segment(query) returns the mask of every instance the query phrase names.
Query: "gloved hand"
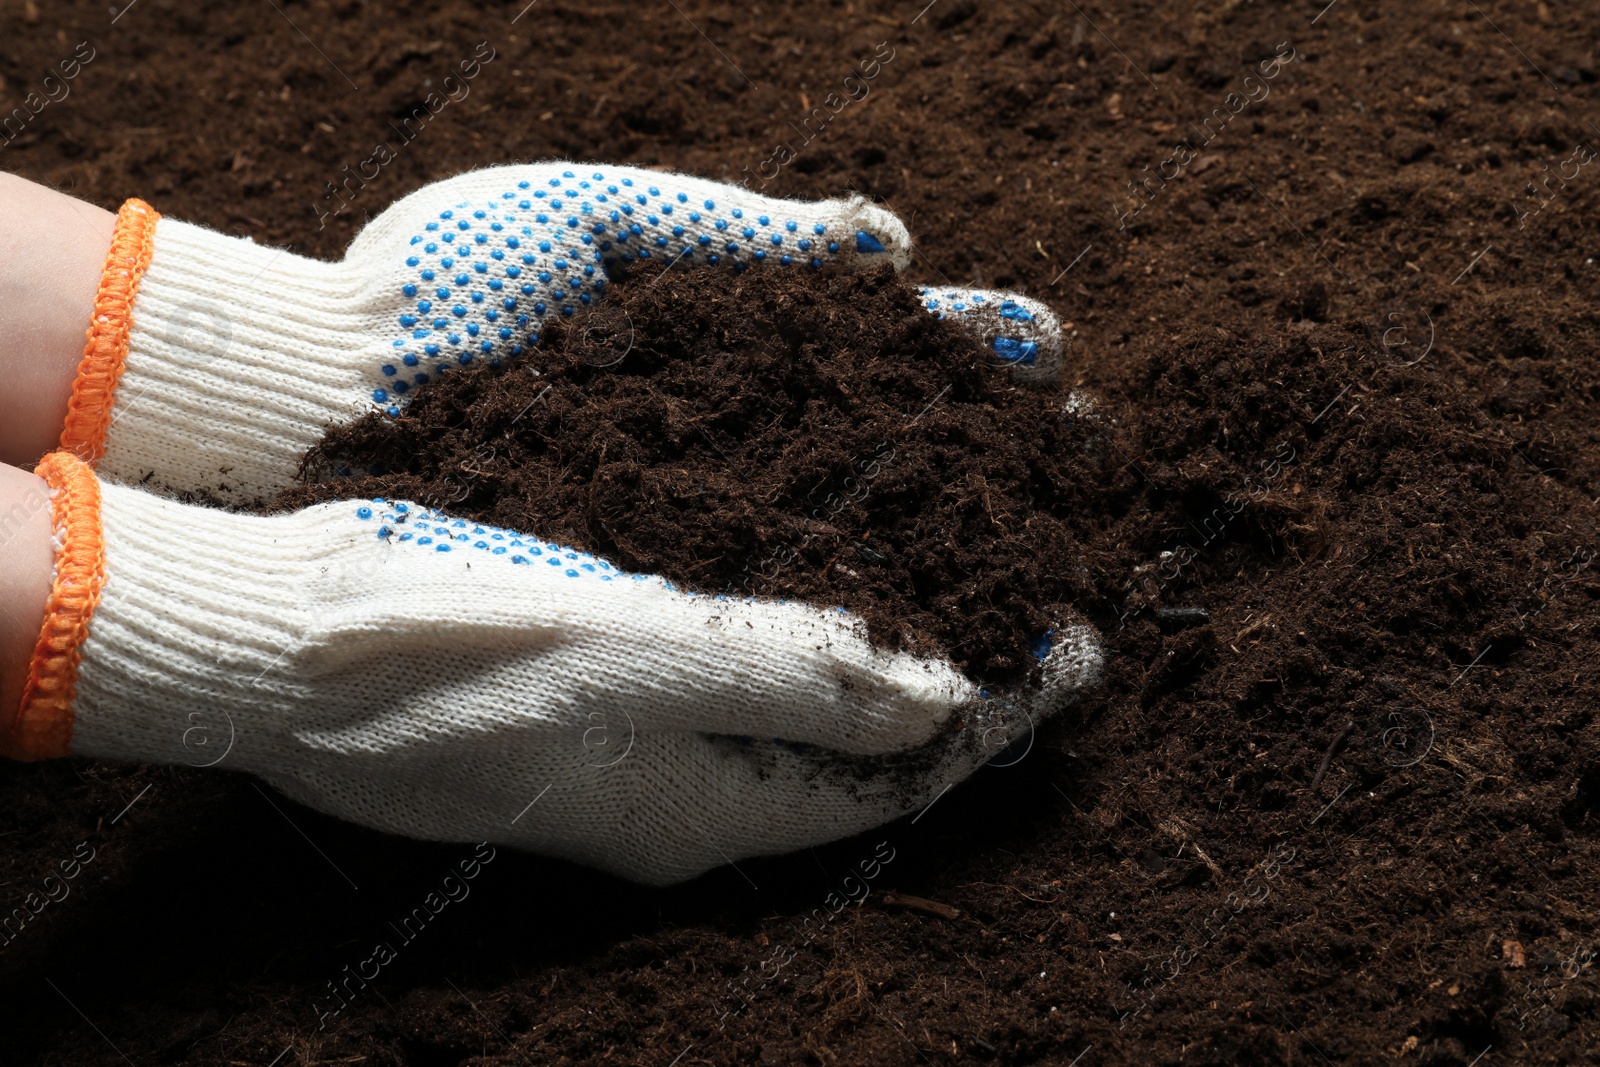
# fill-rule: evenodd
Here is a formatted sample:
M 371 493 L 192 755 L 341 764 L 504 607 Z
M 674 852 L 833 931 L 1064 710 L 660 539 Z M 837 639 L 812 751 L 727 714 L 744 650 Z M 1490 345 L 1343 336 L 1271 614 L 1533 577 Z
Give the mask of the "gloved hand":
M 134 199 L 122 207 L 61 447 L 90 461 L 110 480 L 246 503 L 290 484 L 301 458 L 329 427 L 375 408 L 398 416 L 413 390 L 461 365 L 523 354 L 544 323 L 601 297 L 609 268 L 633 261 L 651 272 L 681 263 L 802 269 L 835 260 L 858 267 L 909 262 L 910 236 L 895 215 L 862 199 L 808 203 L 763 198 L 736 186 L 635 168 L 550 163 L 482 169 L 425 187 L 391 206 L 359 233 L 341 263 L 312 260 L 157 216 L 149 206 Z M 1054 381 L 1062 346 L 1056 318 L 1042 304 L 1004 292 L 925 289 L 929 311 L 966 318 L 1023 381 Z
M 681 593 L 660 578 L 622 573 L 592 556 L 394 501 L 348 501 L 265 517 L 192 506 L 101 481 L 80 459 L 57 451 L 38 467 L 51 488 L 56 549 L 55 584 L 19 718 L 0 748 L 18 759 L 68 755 L 230 767 L 256 774 L 300 802 L 358 823 L 422 839 L 494 842 L 575 860 L 645 882 L 667 884 L 751 855 L 786 852 L 862 831 L 928 804 L 1098 677 L 1099 647 L 1090 629 L 1063 619 L 1044 662 L 1043 687 L 1005 700 L 982 695 L 947 663 L 873 650 L 840 611 Z
M 105 483 L 64 452 L 40 466 L 56 491 L 57 585 L 21 716 L 3 751 L 26 759 L 66 754 L 228 766 L 252 772 L 319 810 L 412 837 L 496 842 L 577 860 L 644 881 L 671 882 L 752 854 L 784 852 L 866 829 L 926 804 L 1097 679 L 1100 653 L 1092 629 L 1065 617 L 1052 634 L 1042 688 L 1000 699 L 980 694 L 947 663 L 874 651 L 846 615 L 800 605 L 696 596 L 535 538 L 467 523 L 400 502 L 356 501 L 266 518 L 197 508 Z M 608 267 L 636 259 L 648 270 L 684 263 L 799 269 L 836 258 L 852 265 L 907 264 L 910 238 L 895 216 L 862 200 L 805 204 L 760 198 L 732 186 L 648 171 L 555 164 L 481 170 L 415 192 L 368 225 L 339 264 L 317 262 L 162 218 L 136 200 L 121 210 L 62 446 L 97 465 L 102 479 L 246 502 L 284 488 L 328 426 L 376 408 L 397 415 L 413 389 L 459 365 L 523 354 L 544 321 L 601 295 Z M 1006 293 L 925 291 L 929 312 L 963 317 L 1022 381 L 1053 381 L 1060 367 L 1060 330 L 1044 306 Z

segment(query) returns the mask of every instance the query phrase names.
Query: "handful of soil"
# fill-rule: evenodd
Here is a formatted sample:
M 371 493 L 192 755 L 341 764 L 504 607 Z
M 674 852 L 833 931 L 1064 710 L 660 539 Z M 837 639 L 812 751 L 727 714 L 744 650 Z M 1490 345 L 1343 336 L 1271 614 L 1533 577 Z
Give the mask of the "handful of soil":
M 398 421 L 375 414 L 333 430 L 307 458 L 303 484 L 280 496 L 279 509 L 359 495 L 404 499 L 567 544 L 704 593 L 796 599 L 855 612 L 879 647 L 946 655 L 980 682 L 1015 681 L 1034 665 L 1030 645 L 1089 591 L 1089 579 L 1066 521 L 1102 477 L 1092 453 L 1094 429 L 1067 411 L 1059 388 L 1014 385 L 1005 365 L 957 322 L 937 320 L 890 268 L 867 273 L 703 270 L 622 281 L 599 304 L 551 327 L 523 360 L 460 370 L 429 385 Z

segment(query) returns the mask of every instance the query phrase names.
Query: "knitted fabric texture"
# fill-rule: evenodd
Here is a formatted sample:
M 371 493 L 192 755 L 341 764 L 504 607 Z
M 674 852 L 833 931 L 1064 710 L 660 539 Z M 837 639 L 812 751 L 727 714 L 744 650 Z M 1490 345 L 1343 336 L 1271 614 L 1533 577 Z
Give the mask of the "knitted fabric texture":
M 673 266 L 807 268 L 835 260 L 859 267 L 910 261 L 910 236 L 895 215 L 862 199 L 807 203 L 760 197 L 737 186 L 634 168 L 550 163 L 479 170 L 425 187 L 392 205 L 361 232 L 339 264 L 315 261 L 171 220 L 155 223 L 153 255 L 140 285 L 99 469 L 112 478 L 243 503 L 289 484 L 301 458 L 329 426 L 374 409 L 397 416 L 416 389 L 463 366 L 520 356 L 537 343 L 542 324 L 602 297 L 610 269 L 634 262 L 651 271 Z M 971 317 L 1002 360 L 1016 366 L 1019 380 L 1051 380 L 1059 369 L 1060 331 L 1048 309 L 1005 294 L 941 290 L 936 313 Z
M 1100 653 L 1087 627 L 1061 628 L 1046 664 L 1046 687 L 1023 706 L 982 696 L 947 663 L 874 650 L 851 615 L 800 605 L 692 595 L 559 545 L 449 517 L 403 502 L 351 501 L 278 516 L 244 515 L 180 504 L 131 487 L 101 486 L 106 577 L 77 668 L 72 751 L 81 756 L 230 767 L 256 774 L 299 802 L 364 825 L 427 840 L 493 842 L 567 858 L 645 882 L 670 883 L 746 856 L 790 851 L 868 829 L 924 805 L 1097 677 Z M 893 775 L 882 772 L 919 745 L 917 761 Z M 955 713 L 968 729 L 940 730 Z

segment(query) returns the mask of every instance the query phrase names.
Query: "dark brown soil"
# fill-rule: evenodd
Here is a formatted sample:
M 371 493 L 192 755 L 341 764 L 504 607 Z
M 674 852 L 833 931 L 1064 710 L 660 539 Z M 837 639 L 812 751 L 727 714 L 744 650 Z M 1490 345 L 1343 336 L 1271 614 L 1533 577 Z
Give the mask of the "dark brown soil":
M 867 275 L 712 271 L 644 275 L 608 288 L 608 299 L 549 329 L 531 357 L 453 375 L 423 391 L 400 421 L 376 414 L 332 431 L 311 458 L 315 481 L 280 496 L 276 509 L 358 496 L 417 501 L 457 515 L 571 544 L 637 573 L 656 573 L 702 593 L 798 599 L 852 611 L 880 646 L 948 656 L 981 682 L 1015 681 L 1033 662 L 1029 648 L 1091 592 L 1081 546 L 1066 524 L 1078 511 L 1099 518 L 1108 434 L 1065 412 L 1060 389 L 1015 386 L 1003 361 L 958 324 L 928 315 L 913 289 L 885 266 Z
M 102 4 L 6 4 L 0 68 L 7 111 L 87 38 L 98 57 L 0 153 L 2 165 L 108 205 L 136 193 L 166 212 L 322 256 L 337 256 L 365 215 L 428 181 L 477 164 L 560 156 L 660 165 L 720 178 L 759 172 L 782 140 L 796 152 L 765 189 L 794 197 L 869 192 L 900 211 L 918 242 L 917 279 L 1013 287 L 1050 301 L 1075 332 L 1066 385 L 1091 391 L 1120 428 L 1102 474 L 1063 523 L 1081 547 L 1089 588 L 1077 605 L 1108 639 L 1108 683 L 1009 768 L 988 768 L 913 823 L 657 892 L 504 850 L 435 924 L 319 1031 L 317 1003 L 471 849 L 412 844 L 327 820 L 224 773 L 75 763 L 0 768 L 0 891 L 9 914 L 84 844 L 95 853 L 0 953 L 4 1063 L 88 1064 L 850 1063 L 1573 1064 L 1599 1060 L 1600 830 L 1596 545 L 1600 173 L 1577 148 L 1596 133 L 1592 5 L 1142 4 L 809 3 L 785 6 L 620 3 L 187 5 L 141 0 L 115 17 Z M 345 210 L 317 228 L 325 189 L 484 39 L 498 56 Z M 882 40 L 896 50 L 871 89 L 804 145 L 793 127 Z M 894 852 L 863 904 L 847 906 L 808 942 L 798 930 L 883 843 Z M 1214 110 L 1285 40 L 1299 56 L 1218 133 Z M 960 908 L 954 920 L 901 904 L 895 892 Z M 1198 155 L 1180 168 L 1172 143 L 1191 134 Z

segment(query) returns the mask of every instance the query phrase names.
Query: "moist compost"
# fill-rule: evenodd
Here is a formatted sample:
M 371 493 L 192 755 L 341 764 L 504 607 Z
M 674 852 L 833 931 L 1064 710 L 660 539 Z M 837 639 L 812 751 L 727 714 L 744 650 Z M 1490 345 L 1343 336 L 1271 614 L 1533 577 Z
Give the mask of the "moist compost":
M 309 483 L 278 498 L 278 510 L 355 495 L 413 501 L 592 552 L 636 573 L 659 573 L 686 589 L 715 594 L 788 598 L 849 609 L 881 646 L 949 657 L 979 681 L 1018 681 L 1032 662 L 1028 650 L 1090 592 L 1081 547 L 1067 525 L 1082 502 L 1098 508 L 1106 445 L 1057 388 L 1013 385 L 1009 365 L 955 320 L 937 319 L 890 267 L 863 274 L 773 270 L 652 271 L 608 288 L 606 300 L 552 325 L 529 357 L 455 372 L 422 391 L 399 420 L 376 413 L 332 430 L 308 459 Z
M 420 5 L 99 3 L 11 3 L 0 48 L 0 114 L 11 115 L 0 166 L 111 207 L 138 194 L 166 215 L 334 260 L 368 217 L 422 185 L 483 165 L 558 158 L 665 167 L 796 199 L 867 194 L 899 212 L 915 239 L 914 282 L 1016 289 L 1052 304 L 1071 336 L 1062 391 L 1088 393 L 1109 425 L 1105 458 L 1058 523 L 1078 546 L 1088 592 L 1072 602 L 1105 638 L 1106 684 L 1037 735 L 1026 759 L 980 772 L 927 810 L 862 838 L 715 871 L 686 886 L 656 891 L 507 850 L 324 1029 L 313 1007 L 472 849 L 405 841 L 327 819 L 227 772 L 80 762 L 0 766 L 0 915 L 41 902 L 0 954 L 5 1063 L 243 1065 L 884 1064 L 1563 1065 L 1600 1062 L 1600 722 L 1596 505 L 1600 492 L 1600 169 L 1587 159 L 1600 84 L 1591 4 L 1166 4 L 857 0 L 787 5 L 548 0 Z M 427 123 L 403 123 L 486 39 L 496 56 Z M 832 911 L 847 874 L 893 849 L 863 903 Z M 84 40 L 96 53 L 71 82 L 49 81 Z M 1286 41 L 1297 58 L 1245 85 Z

